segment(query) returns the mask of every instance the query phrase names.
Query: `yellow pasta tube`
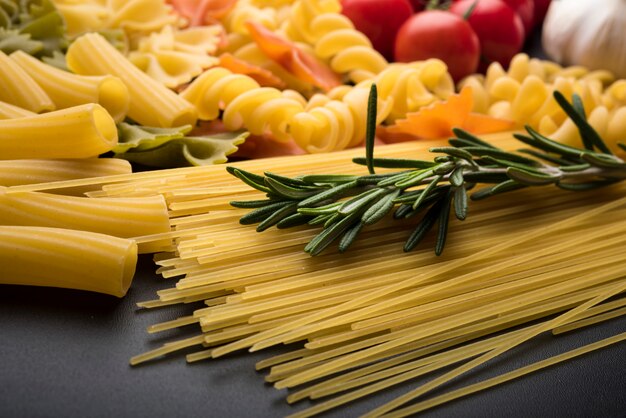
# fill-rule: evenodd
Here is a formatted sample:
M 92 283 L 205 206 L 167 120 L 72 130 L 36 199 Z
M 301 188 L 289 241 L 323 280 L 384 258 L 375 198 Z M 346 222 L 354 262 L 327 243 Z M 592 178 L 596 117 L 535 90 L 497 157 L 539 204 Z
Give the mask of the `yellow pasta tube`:
M 41 87 L 20 67 L 7 56 L 4 52 L 0 51 L 0 101 L 4 101 L 19 107 L 38 113 L 55 109 L 54 103 Z
M 197 116 L 195 107 L 174 92 L 150 77 L 136 67 L 101 36 L 96 33 L 90 33 L 77 38 L 68 49 L 66 58 L 68 67 L 76 74 L 87 75 L 112 75 L 121 79 L 128 88 L 130 95 L 130 102 L 128 116 L 141 125 L 168 127 L 195 124 Z
M 130 100 L 129 92 L 125 84 L 118 78 L 111 75 L 93 76 L 83 76 L 64 71 L 43 62 L 22 51 L 16 51 L 9 56 L 15 62 L 47 93 L 58 109 L 66 108 L 88 103 L 97 103 L 103 106 L 111 115 L 116 122 L 122 121 L 128 111 Z
M 125 238 L 157 234 L 170 231 L 169 220 L 166 203 L 162 196 L 117 198 L 92 198 L 60 195 L 36 192 L 6 193 L 4 188 L 0 188 L 0 225 L 33 226 L 52 227 L 95 232 Z M 139 246 L 141 253 L 153 252 L 169 244 L 169 239 Z
M 28 116 L 34 116 L 36 113 L 26 109 L 1 101 L 0 102 L 0 119 L 11 119 L 23 117 Z
M 104 108 L 97 104 L 86 104 L 43 114 L 15 119 L 0 120 L 0 159 L 47 158 L 82 158 L 93 157 L 111 150 L 118 141 L 117 129 L 114 120 Z
M 132 173 L 132 165 L 126 160 L 115 158 L 87 158 L 83 159 L 33 159 L 11 160 L 0 160 L 0 186 L 11 186 L 42 183 L 116 175 Z M 64 188 L 47 191 L 61 194 L 72 195 L 80 195 L 88 191 L 96 190 L 98 186 L 83 186 L 85 187 Z
M 68 288 L 98 292 L 121 297 L 125 295 L 132 281 L 137 264 L 137 246 L 134 241 L 96 233 L 55 228 L 12 226 L 0 226 L 0 283 Z

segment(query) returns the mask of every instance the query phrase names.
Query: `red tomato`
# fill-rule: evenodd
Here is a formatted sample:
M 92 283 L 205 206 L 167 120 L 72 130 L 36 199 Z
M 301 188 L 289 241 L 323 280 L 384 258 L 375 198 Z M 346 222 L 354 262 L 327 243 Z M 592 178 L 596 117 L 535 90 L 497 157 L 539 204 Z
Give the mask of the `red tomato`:
M 341 0 L 342 13 L 350 19 L 358 30 L 365 34 L 371 41 L 375 49 L 389 60 L 391 60 L 393 55 L 393 47 L 397 31 L 400 27 L 413 13 L 413 9 L 409 0 Z
M 522 20 L 525 31 L 526 36 L 529 35 L 534 25 L 535 0 L 502 0 L 514 10 Z
M 435 10 L 430 10 L 415 14 L 402 25 L 397 35 L 395 45 L 395 61 L 406 62 L 424 60 L 430 58 L 439 58 L 447 64 L 450 73 L 456 82 L 477 70 L 480 54 L 480 44 L 477 36 L 469 24 L 459 16 L 445 11 Z
M 410 2 L 412 6 L 415 13 L 422 11 L 425 9 L 425 1 L 427 0 L 410 0 Z
M 506 68 L 514 55 L 521 51 L 525 38 L 524 26 L 521 19 L 512 8 L 500 0 L 479 0 L 471 14 L 468 21 L 480 40 L 481 50 L 481 62 L 479 68 L 483 72 L 491 62 L 497 61 Z M 451 4 L 449 11 L 463 17 L 468 9 L 474 4 L 476 0 L 462 0 Z

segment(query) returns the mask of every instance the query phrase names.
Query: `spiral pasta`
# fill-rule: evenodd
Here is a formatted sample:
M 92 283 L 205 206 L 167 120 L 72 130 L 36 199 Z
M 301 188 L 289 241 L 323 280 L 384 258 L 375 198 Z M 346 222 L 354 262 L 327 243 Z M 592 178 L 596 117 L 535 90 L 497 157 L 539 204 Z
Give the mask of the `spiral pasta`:
M 349 81 L 358 82 L 371 78 L 382 71 L 388 64 L 385 58 L 373 48 L 371 43 L 365 35 L 355 29 L 351 21 L 345 16 L 340 14 L 341 8 L 339 1 L 333 0 L 298 0 L 291 7 L 289 18 L 282 28 L 287 36 L 293 40 L 303 42 L 312 46 L 316 56 L 328 62 L 332 70 L 347 77 Z
M 392 123 L 397 119 L 405 117 L 407 113 L 416 111 L 435 102 L 448 98 L 454 91 L 454 84 L 445 64 L 437 59 L 429 59 L 429 60 L 405 64 L 395 63 L 390 65 L 372 80 L 377 84 L 380 98 L 384 100 L 392 100 L 393 106 L 385 122 Z
M 519 128 L 529 125 L 541 133 L 561 142 L 580 145 L 580 135 L 574 123 L 565 113 L 553 97 L 553 92 L 558 91 L 568 98 L 575 94 L 580 97 L 590 123 L 607 142 L 615 152 L 622 152 L 615 143 L 623 140 L 623 133 L 626 128 L 626 80 L 614 80 L 613 75 L 606 71 L 590 71 L 583 67 L 577 66 L 563 68 L 557 64 L 529 57 L 525 54 L 519 54 L 512 60 L 507 72 L 497 63 L 490 65 L 485 76 L 473 75 L 461 81 L 460 87 L 471 86 L 474 96 L 474 111 L 500 118 L 514 120 Z
M 309 152 L 325 152 L 347 148 L 359 144 L 365 137 L 366 104 L 371 83 L 363 83 L 356 87 L 331 91 L 330 96 L 319 94 L 312 97 L 308 102 L 300 95 L 292 90 L 281 91 L 271 87 L 260 87 L 258 83 L 248 76 L 233 73 L 223 68 L 216 67 L 208 70 L 190 84 L 188 88 L 182 92 L 181 96 L 196 106 L 200 119 L 215 120 L 222 111 L 224 124 L 227 130 L 247 129 L 254 134 L 260 135 L 270 133 L 275 140 L 284 141 L 292 139 L 302 148 Z M 386 118 L 391 109 L 392 98 L 382 98 L 379 103 L 378 122 Z

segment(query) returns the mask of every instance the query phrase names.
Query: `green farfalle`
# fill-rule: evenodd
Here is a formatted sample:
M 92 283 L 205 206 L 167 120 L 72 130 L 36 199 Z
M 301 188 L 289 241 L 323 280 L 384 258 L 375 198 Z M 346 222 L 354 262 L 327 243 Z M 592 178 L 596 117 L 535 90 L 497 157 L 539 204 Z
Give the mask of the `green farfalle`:
M 192 125 L 185 125 L 180 127 L 166 128 L 158 127 L 140 126 L 122 122 L 117 125 L 118 131 L 118 143 L 112 151 L 117 154 L 123 154 L 133 149 L 133 152 L 153 149 L 161 146 L 170 141 L 183 138 L 192 129 Z
M 113 150 L 116 157 L 125 159 L 131 162 L 150 167 L 163 168 L 210 165 L 227 162 L 227 156 L 237 151 L 239 146 L 243 143 L 248 135 L 248 132 L 237 132 L 216 134 L 209 136 L 185 136 L 191 129 L 190 125 L 174 128 L 149 127 L 120 123 L 118 125 L 119 143 Z
M 18 49 L 37 57 L 52 56 L 55 51 L 62 52 L 67 48 L 68 43 L 65 34 L 65 24 L 63 18 L 50 0 L 0 0 L 0 50 L 8 54 Z

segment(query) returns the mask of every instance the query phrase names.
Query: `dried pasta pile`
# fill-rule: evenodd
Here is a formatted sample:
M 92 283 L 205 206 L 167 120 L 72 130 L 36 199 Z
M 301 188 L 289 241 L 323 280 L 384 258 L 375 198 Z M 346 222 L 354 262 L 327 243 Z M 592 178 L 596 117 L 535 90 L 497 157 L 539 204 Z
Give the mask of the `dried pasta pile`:
M 94 197 L 149 196 L 160 193 L 168 201 L 172 232 L 136 238 L 140 244 L 171 239 L 173 243 L 155 257 L 160 275 L 177 280 L 175 287 L 158 292 L 158 299 L 141 303 L 146 308 L 201 301 L 205 303 L 188 316 L 152 326 L 151 333 L 187 325 L 199 328 L 197 336 L 169 343 L 131 359 L 133 365 L 194 346 L 198 350 L 186 356 L 190 362 L 222 356 L 240 349 L 258 350 L 283 343 L 300 342 L 302 347 L 260 362 L 258 369 L 270 369 L 266 379 L 278 388 L 290 388 L 289 403 L 307 399 L 328 399 L 294 415 L 309 416 L 437 370 L 441 374 L 402 397 L 371 412 L 373 417 L 396 409 L 390 416 L 404 416 L 605 345 L 625 340 L 624 333 L 488 381 L 400 409 L 405 404 L 465 372 L 545 331 L 562 332 L 626 314 L 626 267 L 622 261 L 626 227 L 625 185 L 618 185 L 599 191 L 580 193 L 529 190 L 474 203 L 468 220 L 452 224 L 446 253 L 436 258 L 427 243 L 423 249 L 404 254 L 400 248 L 411 228 L 399 220 L 375 225 L 344 255 L 331 250 L 313 258 L 301 250 L 316 231 L 301 229 L 258 232 L 237 222 L 243 211 L 229 207 L 229 201 L 259 198 L 259 193 L 230 177 L 222 166 L 140 173 L 100 179 L 104 184 L 102 191 L 89 193 Z M 269 166 L 277 174 L 292 175 L 307 173 L 359 173 L 364 169 L 349 162 L 360 151 L 346 151 L 333 154 L 242 162 L 235 165 L 256 173 Z M 421 156 L 432 143 L 424 141 L 387 146 L 376 150 L 378 156 Z M 505 134 L 488 138 L 500 147 L 511 148 L 515 145 Z M 78 186 L 79 181 L 29 187 Z

